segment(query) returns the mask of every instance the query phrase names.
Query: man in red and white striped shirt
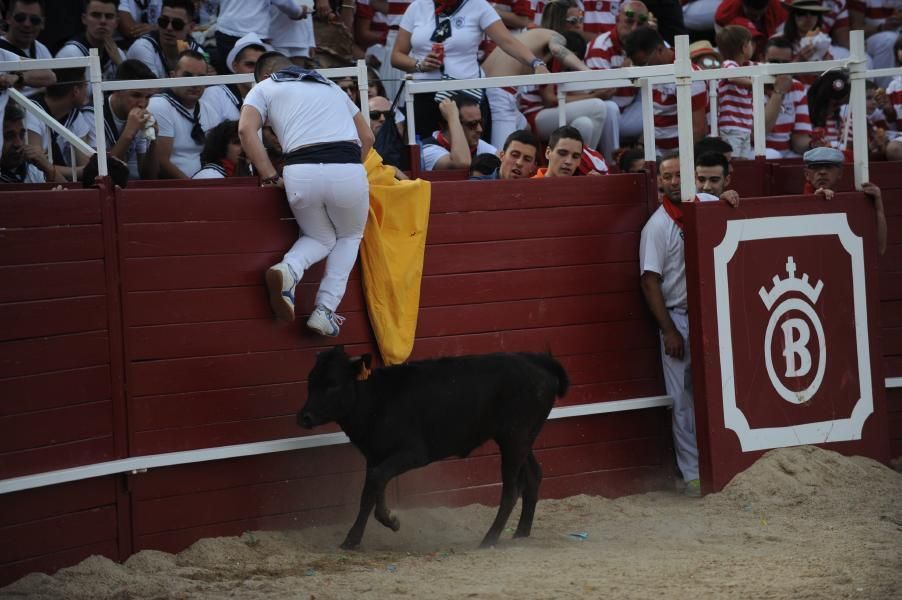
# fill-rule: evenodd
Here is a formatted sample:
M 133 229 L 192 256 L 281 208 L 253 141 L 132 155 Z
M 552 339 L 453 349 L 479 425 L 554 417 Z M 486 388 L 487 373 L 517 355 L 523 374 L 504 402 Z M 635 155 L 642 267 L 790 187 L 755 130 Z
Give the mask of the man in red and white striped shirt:
M 654 85 L 652 91 L 656 145 L 656 150 L 659 155 L 679 147 L 677 119 L 677 96 L 675 84 Z M 666 47 L 659 33 L 650 27 L 638 28 L 623 41 L 624 49 L 633 65 L 638 66 L 669 64 L 674 61 L 674 50 Z M 706 120 L 707 104 L 707 88 L 703 82 L 696 81 L 691 84 L 692 96 L 692 119 L 693 141 L 698 141 L 706 135 L 709 127 Z
M 895 60 L 893 48 L 899 35 L 899 30 L 902 25 L 902 9 L 898 0 L 849 0 L 850 18 L 852 29 L 863 29 L 866 37 L 866 50 L 872 61 L 872 65 L 875 69 L 895 67 Z M 880 78 L 877 83 L 883 87 L 890 83 L 890 78 Z
M 802 155 L 810 145 L 812 128 L 808 110 L 808 101 L 804 84 L 788 75 L 775 76 L 775 83 L 764 87 L 766 100 L 765 109 L 765 126 L 768 158 L 782 158 Z M 792 62 L 792 45 L 781 36 L 769 39 L 765 52 L 765 62 L 779 64 Z
M 611 31 L 615 28 L 616 20 L 621 8 L 621 0 L 582 0 L 582 4 L 584 15 L 583 30 L 592 37 Z
M 621 40 L 638 28 L 648 26 L 648 10 L 645 4 L 637 0 L 632 0 L 623 4 L 614 28 L 598 36 L 588 45 L 585 62 L 591 69 L 610 69 L 623 67 L 627 57 L 623 49 Z M 624 87 L 599 90 L 598 97 L 604 100 L 611 100 L 618 106 L 620 115 L 619 129 L 621 138 L 634 138 L 642 135 L 641 101 L 636 87 Z

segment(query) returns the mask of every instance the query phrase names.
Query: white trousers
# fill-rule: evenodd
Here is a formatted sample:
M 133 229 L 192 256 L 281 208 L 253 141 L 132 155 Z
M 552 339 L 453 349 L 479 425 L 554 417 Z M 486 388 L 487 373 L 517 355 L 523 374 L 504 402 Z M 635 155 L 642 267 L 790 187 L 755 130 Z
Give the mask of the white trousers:
M 641 93 L 640 91 L 633 102 L 620 110 L 619 125 L 620 138 L 631 139 L 638 139 L 641 143 L 643 131 Z
M 501 152 L 508 136 L 515 131 L 528 128 L 528 122 L 518 108 L 516 96 L 500 88 L 487 88 L 486 92 L 491 111 L 492 125 L 491 145 Z
M 685 482 L 699 478 L 698 450 L 696 436 L 693 389 L 689 343 L 689 327 L 688 316 L 681 310 L 669 310 L 670 317 L 684 340 L 684 358 L 680 360 L 670 357 L 664 352 L 663 337 L 661 344 L 662 362 L 666 391 L 673 400 L 672 419 L 672 430 L 677 464 Z
M 597 98 L 566 102 L 566 124 L 576 128 L 580 133 L 585 145 L 593 149 L 597 148 L 603 132 L 606 118 L 607 108 L 605 102 Z M 559 127 L 559 107 L 543 109 L 537 113 L 535 121 L 536 132 L 542 140 L 547 140 L 552 132 Z
M 719 128 L 719 137 L 724 141 L 730 144 L 732 148 L 732 159 L 754 159 L 754 152 L 752 144 L 752 131 L 730 127 Z
M 301 164 L 285 166 L 283 174 L 286 192 L 291 209 L 301 230 L 301 235 L 283 259 L 302 278 L 305 270 L 326 257 L 325 273 L 317 293 L 316 302 L 335 312 L 344 295 L 348 277 L 354 265 L 368 215 L 369 205 L 368 182 L 364 166 L 359 164 Z
M 689 30 L 694 31 L 701 31 L 714 30 L 714 19 L 715 13 L 722 0 L 693 0 L 683 6 L 683 19 L 685 27 Z

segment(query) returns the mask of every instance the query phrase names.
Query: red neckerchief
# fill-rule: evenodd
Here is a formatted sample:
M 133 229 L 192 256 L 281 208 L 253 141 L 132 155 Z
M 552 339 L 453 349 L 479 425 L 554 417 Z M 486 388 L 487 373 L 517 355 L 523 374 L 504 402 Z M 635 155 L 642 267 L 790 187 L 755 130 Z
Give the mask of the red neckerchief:
M 683 213 L 681 207 L 671 201 L 667 195 L 663 193 L 662 198 L 662 206 L 667 213 L 681 230 L 683 229 Z
M 451 144 L 449 140 L 445 137 L 440 130 L 435 137 L 436 142 L 441 146 L 450 152 L 451 150 Z M 471 156 L 475 155 L 477 147 L 469 147 L 470 152 Z
M 220 160 L 220 163 L 223 168 L 225 172 L 227 177 L 233 177 L 236 166 L 235 162 L 225 158 Z
M 435 0 L 435 14 L 438 15 L 443 13 L 450 14 L 456 6 L 460 0 Z
M 815 192 L 816 191 L 814 187 L 810 182 L 806 180 L 803 190 L 802 194 L 814 194 Z

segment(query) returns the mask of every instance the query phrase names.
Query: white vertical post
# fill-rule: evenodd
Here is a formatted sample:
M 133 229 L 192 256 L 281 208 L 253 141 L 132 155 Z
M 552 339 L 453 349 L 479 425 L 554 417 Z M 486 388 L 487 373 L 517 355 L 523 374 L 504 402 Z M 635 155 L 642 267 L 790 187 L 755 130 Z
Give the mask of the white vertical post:
M 366 123 L 370 126 L 370 122 L 368 106 L 368 73 L 365 61 L 361 59 L 357 61 L 356 65 L 358 70 L 357 77 L 357 81 L 358 93 L 360 101 L 360 108 Z
M 849 68 L 851 84 L 849 103 L 851 115 L 846 117 L 852 119 L 853 146 L 853 164 L 856 189 L 861 189 L 862 184 L 869 180 L 868 148 L 867 140 L 865 74 L 866 66 L 866 58 L 864 40 L 864 32 L 860 30 L 850 32 L 851 59 Z
M 693 151 L 694 141 L 692 101 L 692 71 L 688 48 L 689 44 L 688 36 L 682 35 L 675 37 L 675 56 L 674 69 L 676 81 L 677 99 L 677 113 L 679 144 L 681 188 L 681 198 L 684 202 L 694 198 L 696 191 L 694 176 L 694 156 Z
M 715 137 L 719 136 L 718 117 L 718 86 L 719 80 L 711 80 L 706 83 L 708 89 L 709 109 L 709 122 L 710 136 Z
M 411 93 L 410 86 L 413 80 L 409 76 L 406 80 L 405 92 L 406 114 L 406 125 L 407 129 L 408 145 L 411 146 L 416 144 L 416 133 L 414 99 L 414 94 Z
M 102 80 L 102 72 L 97 48 L 91 48 L 90 53 L 89 78 L 91 82 L 93 101 L 95 125 L 95 140 L 98 162 L 98 175 L 104 177 L 108 175 L 107 154 L 107 148 L 104 123 L 104 107 L 105 97 L 101 86 Z
M 74 145 L 70 144 L 69 149 L 70 153 L 71 175 L 72 180 L 74 183 L 77 179 L 76 162 L 77 164 L 76 157 L 76 153 Z
M 652 87 L 648 78 L 641 78 L 639 82 L 643 129 L 643 139 L 645 159 L 648 162 L 654 162 L 656 158 L 655 134 L 653 108 Z
M 754 110 L 753 111 L 753 128 L 754 150 L 755 156 L 765 156 L 766 152 L 765 111 L 762 110 L 766 103 L 764 95 L 764 88 L 763 77 L 755 74 L 752 78 L 752 98 Z
M 561 85 L 557 85 L 557 89 L 558 111 L 558 123 L 559 127 L 567 126 L 566 109 L 566 94 L 563 90 Z

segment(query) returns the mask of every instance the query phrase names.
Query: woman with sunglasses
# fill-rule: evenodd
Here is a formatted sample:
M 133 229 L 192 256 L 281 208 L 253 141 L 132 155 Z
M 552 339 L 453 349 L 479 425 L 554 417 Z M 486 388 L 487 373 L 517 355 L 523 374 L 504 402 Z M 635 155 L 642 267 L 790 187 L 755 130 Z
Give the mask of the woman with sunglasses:
M 391 63 L 396 68 L 412 74 L 414 80 L 465 79 L 477 79 L 483 76 L 477 57 L 478 47 L 485 34 L 511 56 L 535 73 L 548 73 L 547 66 L 509 32 L 498 14 L 486 0 L 414 0 L 405 11 L 391 55 Z M 416 132 L 424 139 L 437 130 L 440 115 L 437 102 L 445 96 L 435 97 L 430 94 L 418 94 L 415 98 Z M 484 93 L 479 91 L 474 93 L 483 101 L 483 114 L 489 111 Z
M 829 50 L 830 41 L 824 30 L 824 16 L 829 10 L 818 0 L 791 0 L 785 4 L 789 15 L 782 28 L 782 36 L 792 44 L 794 61 L 801 62 L 824 60 L 830 60 L 834 57 Z
M 157 78 L 165 78 L 173 69 L 182 50 L 189 49 L 203 54 L 204 50 L 193 38 L 190 34 L 193 29 L 194 11 L 194 4 L 192 0 L 163 0 L 161 13 L 157 20 L 158 29 L 144 34 L 131 45 L 127 53 L 127 58 L 138 60 L 147 65 Z

